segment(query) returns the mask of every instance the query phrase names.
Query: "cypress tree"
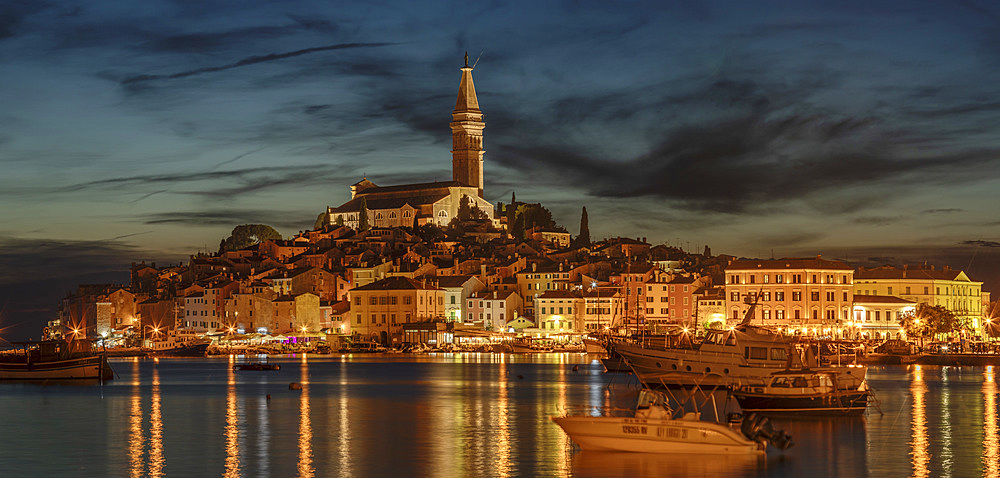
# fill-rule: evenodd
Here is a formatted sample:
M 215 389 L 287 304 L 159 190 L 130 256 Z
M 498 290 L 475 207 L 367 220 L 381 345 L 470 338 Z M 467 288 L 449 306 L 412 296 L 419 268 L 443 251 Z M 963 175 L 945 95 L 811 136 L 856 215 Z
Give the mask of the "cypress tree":
M 367 205 L 366 198 L 362 198 L 359 214 L 359 224 L 358 231 L 365 231 L 369 229 L 368 216 L 368 210 Z
M 577 237 L 577 246 L 582 247 L 588 247 L 591 243 L 589 229 L 589 223 L 587 211 L 585 205 L 582 209 L 581 221 L 579 234 Z

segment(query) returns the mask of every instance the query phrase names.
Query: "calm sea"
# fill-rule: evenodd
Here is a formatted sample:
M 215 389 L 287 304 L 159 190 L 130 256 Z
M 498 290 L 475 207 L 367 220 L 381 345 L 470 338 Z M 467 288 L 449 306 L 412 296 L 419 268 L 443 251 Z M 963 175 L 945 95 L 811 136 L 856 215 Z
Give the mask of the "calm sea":
M 152 476 L 244 476 L 307 477 L 344 476 L 806 476 L 811 477 L 1000 476 L 1000 430 L 997 418 L 997 385 L 992 369 L 902 366 L 872 367 L 868 375 L 882 408 L 855 419 L 774 420 L 794 437 L 796 447 L 758 459 L 581 452 L 548 417 L 575 406 L 627 406 L 636 398 L 635 382 L 628 375 L 604 373 L 600 362 L 584 354 L 507 356 L 488 354 L 439 354 L 423 356 L 288 356 L 269 359 L 282 367 L 278 372 L 232 372 L 234 358 L 122 360 L 112 364 L 120 378 L 103 385 L 51 385 L 0 382 L 0 476 Z M 301 382 L 302 391 L 289 390 L 289 382 Z

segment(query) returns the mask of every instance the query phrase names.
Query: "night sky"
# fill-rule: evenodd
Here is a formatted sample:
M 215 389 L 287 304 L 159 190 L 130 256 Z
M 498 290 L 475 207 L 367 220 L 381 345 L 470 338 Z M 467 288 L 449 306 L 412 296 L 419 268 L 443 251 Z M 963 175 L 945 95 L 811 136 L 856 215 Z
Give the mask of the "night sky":
M 365 176 L 381 185 L 451 179 L 450 127 L 464 53 L 480 59 L 473 75 L 486 122 L 486 199 L 542 202 L 575 235 L 582 205 L 588 209 L 592 237 L 640 236 L 693 250 L 756 257 L 816 255 L 868 263 L 925 260 L 968 270 L 989 281 L 997 272 L 1000 235 L 1000 8 L 993 2 L 511 2 L 282 2 L 148 1 L 128 3 L 89 0 L 82 2 L 2 2 L 0 10 L 0 327 L 52 315 L 56 299 L 78 283 L 120 279 L 131 261 L 179 262 L 200 250 L 214 251 L 235 225 L 268 223 L 287 236 L 311 227 L 318 213 L 349 199 L 349 185 Z

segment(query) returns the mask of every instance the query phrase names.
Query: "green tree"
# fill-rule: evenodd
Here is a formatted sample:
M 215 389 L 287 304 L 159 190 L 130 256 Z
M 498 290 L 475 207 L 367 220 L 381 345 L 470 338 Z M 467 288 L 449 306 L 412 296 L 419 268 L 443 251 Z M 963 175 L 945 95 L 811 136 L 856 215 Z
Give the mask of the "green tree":
M 931 338 L 938 334 L 948 334 L 959 330 L 965 326 L 949 309 L 939 305 L 931 305 L 920 303 L 915 310 L 900 314 L 899 323 L 906 332 L 908 337 Z
M 359 213 L 359 224 L 358 231 L 365 231 L 369 229 L 368 214 L 368 210 L 367 205 L 366 198 L 362 198 Z
M 224 240 L 221 246 L 222 252 L 239 250 L 269 240 L 282 240 L 282 235 L 270 226 L 261 224 L 246 224 L 244 225 L 236 226 L 229 237 Z
M 326 222 L 326 218 L 327 214 L 324 212 L 325 213 L 320 213 L 314 223 L 314 227 L 313 228 L 314 230 L 318 230 L 322 228 L 325 224 Z
M 487 214 L 480 209 L 467 195 L 464 195 L 460 201 L 457 218 L 461 221 L 472 220 L 479 220 L 488 218 Z

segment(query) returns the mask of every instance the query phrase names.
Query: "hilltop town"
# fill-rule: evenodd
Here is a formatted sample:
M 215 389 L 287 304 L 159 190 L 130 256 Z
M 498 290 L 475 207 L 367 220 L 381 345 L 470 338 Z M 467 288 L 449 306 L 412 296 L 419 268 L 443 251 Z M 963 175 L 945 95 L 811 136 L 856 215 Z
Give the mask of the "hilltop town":
M 339 206 L 327 206 L 311 228 L 286 239 L 266 225 L 239 225 L 214 254 L 196 254 L 185 264 L 132 263 L 130 284 L 82 285 L 59 303 L 59 318 L 50 323 L 49 332 L 101 338 L 133 346 L 166 335 L 189 337 L 247 335 L 278 337 L 296 343 L 334 335 L 392 346 L 413 343 L 512 333 L 563 341 L 601 330 L 662 332 L 726 327 L 742 320 L 750 304 L 755 302 L 754 319 L 784 332 L 847 338 L 897 338 L 905 335 L 903 317 L 911 316 L 919 303 L 950 310 L 966 335 L 983 336 L 991 324 L 988 291 L 962 271 L 929 267 L 857 269 L 842 261 L 814 257 L 751 260 L 712 254 L 707 246 L 700 254 L 650 242 L 644 237 L 614 237 L 592 243 L 585 207 L 577 236 L 556 223 L 543 204 L 519 202 L 513 194 L 509 203 L 494 204 L 484 199 L 484 123 L 467 57 L 451 122 L 453 181 L 381 186 L 365 177 L 350 187 L 350 200 Z

